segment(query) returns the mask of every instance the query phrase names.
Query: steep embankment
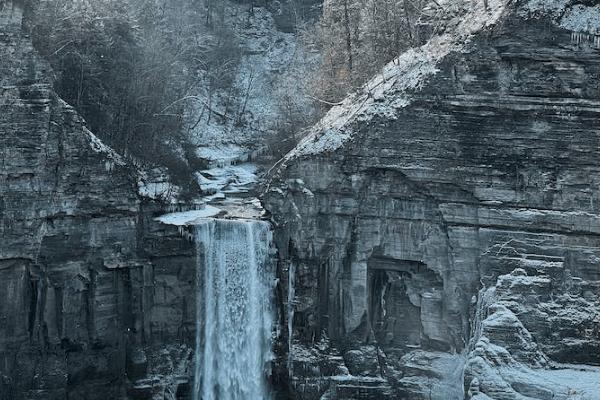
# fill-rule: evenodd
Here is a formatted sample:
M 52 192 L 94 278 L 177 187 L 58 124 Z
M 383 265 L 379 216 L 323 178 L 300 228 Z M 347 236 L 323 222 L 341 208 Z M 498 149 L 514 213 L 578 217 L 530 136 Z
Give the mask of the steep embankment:
M 291 132 L 282 141 L 282 127 L 291 124 L 290 108 L 308 120 L 315 112 L 313 101 L 297 91 L 298 76 L 311 75 L 319 56 L 303 47 L 297 30 L 318 17 L 321 0 L 269 2 L 257 6 L 252 3 L 226 0 L 220 3 L 222 18 L 218 25 L 207 28 L 215 49 L 206 61 L 209 65 L 205 71 L 200 71 L 197 82 L 187 108 L 187 127 L 191 140 L 198 146 L 197 154 L 208 162 L 209 168 L 197 172 L 198 183 L 208 196 L 203 200 L 219 207 L 232 209 L 239 206 L 251 208 L 257 180 L 264 174 L 256 159 L 261 158 L 263 163 L 269 163 L 272 156 L 294 145 Z
M 152 214 L 160 205 L 138 199 L 135 172 L 117 155 L 88 130 L 77 113 L 53 92 L 49 66 L 35 52 L 27 35 L 21 31 L 22 9 L 10 2 L 1 2 L 0 11 L 0 272 L 0 398 L 9 400 L 82 398 L 91 399 L 124 398 L 128 391 L 130 398 L 147 398 L 153 393 L 174 392 L 192 376 L 188 366 L 192 355 L 195 308 L 192 301 L 195 290 L 195 269 L 181 267 L 194 265 L 194 248 L 173 231 L 167 231 L 152 221 Z M 190 343 L 190 348 L 173 343 Z
M 479 2 L 465 2 L 460 15 L 449 16 L 444 33 L 400 56 L 359 92 L 334 108 L 276 168 L 264 201 L 273 215 L 281 258 L 281 281 L 294 283 L 287 319 L 281 323 L 291 328 L 289 364 L 290 390 L 300 399 L 361 397 L 365 398 L 454 399 L 463 398 L 463 382 L 482 398 L 505 399 L 595 398 L 594 371 L 568 372 L 578 378 L 566 382 L 559 372 L 546 370 L 557 363 L 600 365 L 600 191 L 599 139 L 600 95 L 600 8 L 588 1 L 564 0 L 489 0 L 489 11 Z

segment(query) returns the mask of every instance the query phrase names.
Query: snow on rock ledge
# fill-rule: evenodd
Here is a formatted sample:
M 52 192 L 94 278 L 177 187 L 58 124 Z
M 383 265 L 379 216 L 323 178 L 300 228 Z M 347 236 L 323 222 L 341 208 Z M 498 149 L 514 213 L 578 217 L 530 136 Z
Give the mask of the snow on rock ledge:
M 157 221 L 167 225 L 184 226 L 190 226 L 197 225 L 201 220 L 215 218 L 245 220 L 257 220 L 264 219 L 265 213 L 259 200 L 255 198 L 247 200 L 233 199 L 224 201 L 217 207 L 207 204 L 201 205 L 201 209 L 169 213 L 154 219 Z
M 571 30 L 575 32 L 584 32 L 592 34 L 600 35 L 600 4 L 592 5 L 579 4 L 580 2 L 573 0 L 528 0 L 523 6 L 521 13 L 529 17 L 535 17 L 541 15 L 549 15 L 554 19 L 555 23 L 563 28 Z
M 348 140 L 352 139 L 352 131 L 350 124 L 354 121 L 368 121 L 376 115 L 384 115 L 392 120 L 397 109 L 407 107 L 411 102 L 411 92 L 421 89 L 429 77 L 438 72 L 437 65 L 449 54 L 454 51 L 460 51 L 473 34 L 496 23 L 504 13 L 508 0 L 489 0 L 489 6 L 486 10 L 482 2 L 467 2 L 463 5 L 468 12 L 456 16 L 448 22 L 445 34 L 433 38 L 423 46 L 409 50 L 385 66 L 381 72 L 364 86 L 360 92 L 346 98 L 340 105 L 333 107 L 319 123 L 311 129 L 299 144 L 285 157 L 283 161 L 306 155 L 316 154 L 337 150 Z
M 199 221 L 203 219 L 215 217 L 223 212 L 219 209 L 208 205 L 200 210 L 196 210 L 166 214 L 155 219 L 160 222 L 168 225 L 183 226 L 189 226 L 198 224 Z

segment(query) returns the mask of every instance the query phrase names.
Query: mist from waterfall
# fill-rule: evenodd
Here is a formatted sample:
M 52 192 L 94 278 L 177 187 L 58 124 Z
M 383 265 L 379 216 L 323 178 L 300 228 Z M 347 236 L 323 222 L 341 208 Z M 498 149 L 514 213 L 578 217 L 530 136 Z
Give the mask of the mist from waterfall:
M 271 301 L 275 274 L 269 267 L 269 249 L 272 238 L 269 224 L 264 221 L 207 219 L 194 227 L 198 258 L 197 325 L 193 400 L 261 400 L 270 398 L 267 381 L 268 369 L 272 358 L 271 339 L 274 320 Z

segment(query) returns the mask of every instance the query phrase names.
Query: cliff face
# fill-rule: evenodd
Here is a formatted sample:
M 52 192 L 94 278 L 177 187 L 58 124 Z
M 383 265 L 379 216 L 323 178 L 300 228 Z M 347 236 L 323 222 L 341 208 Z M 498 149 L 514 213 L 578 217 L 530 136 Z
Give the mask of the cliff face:
M 49 67 L 35 52 L 29 39 L 21 30 L 22 11 L 19 6 L 4 2 L 0 6 L 0 192 L 0 376 L 0 399 L 126 398 L 149 398 L 153 392 L 173 392 L 188 379 L 187 365 L 191 351 L 184 343 L 193 343 L 195 306 L 193 302 L 195 279 L 194 263 L 194 249 L 174 232 L 164 230 L 151 220 L 159 205 L 139 200 L 134 172 L 121 158 L 89 132 L 76 112 L 53 93 Z
M 280 327 L 289 334 L 279 343 L 278 384 L 289 386 L 289 397 L 300 399 L 445 399 L 571 399 L 597 396 L 600 359 L 600 252 L 598 132 L 600 69 L 600 9 L 590 0 L 489 0 L 490 9 L 466 1 L 458 15 L 449 15 L 444 33 L 398 58 L 360 92 L 333 110 L 279 166 L 264 199 L 276 223 L 275 237 L 280 253 Z M 49 66 L 39 58 L 21 29 L 22 9 L 4 1 L 0 7 L 0 234 L 0 399 L 186 398 L 190 391 L 195 323 L 195 256 L 193 246 L 152 220 L 160 205 L 139 199 L 135 176 L 125 162 L 88 131 L 80 117 L 52 91 Z
M 289 358 L 280 360 L 289 375 L 290 390 L 298 399 L 359 398 L 461 399 L 471 384 L 469 397 L 501 399 L 592 398 L 597 395 L 574 380 L 566 382 L 548 368 L 561 363 L 600 365 L 600 197 L 599 132 L 596 122 L 600 115 L 600 33 L 598 5 L 580 1 L 496 1 L 485 11 L 482 4 L 465 4 L 466 13 L 447 20 L 445 33 L 399 57 L 361 91 L 333 109 L 278 166 L 264 199 L 273 216 L 281 258 L 282 302 L 288 303 L 286 326 L 290 327 Z

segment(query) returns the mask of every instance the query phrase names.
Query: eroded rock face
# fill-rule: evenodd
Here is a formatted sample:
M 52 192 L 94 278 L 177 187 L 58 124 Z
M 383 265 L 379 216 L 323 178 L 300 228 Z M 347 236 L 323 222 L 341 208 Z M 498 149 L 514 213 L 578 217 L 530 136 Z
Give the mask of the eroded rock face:
M 593 348 L 598 345 L 598 336 L 593 332 L 599 327 L 600 303 L 597 298 L 585 297 L 571 276 L 544 273 L 530 275 L 523 269 L 518 268 L 509 274 L 500 276 L 495 286 L 482 290 L 474 323 L 474 330 L 465 371 L 465 380 L 477 383 L 478 390 L 494 399 L 511 399 L 527 397 L 538 399 L 597 399 L 599 369 L 585 366 L 585 362 L 597 365 L 596 356 L 599 352 Z M 571 365 L 565 366 L 554 361 L 563 361 L 580 364 L 579 369 Z M 544 265 L 543 271 L 556 271 L 557 265 Z M 572 347 L 573 342 L 586 349 L 584 354 L 580 349 Z
M 277 225 L 276 237 L 281 257 L 281 282 L 292 282 L 290 354 L 281 364 L 289 378 L 290 390 L 297 399 L 353 398 L 463 399 L 474 376 L 479 380 L 472 387 L 475 398 L 562 398 L 577 390 L 546 376 L 549 383 L 538 387 L 507 383 L 512 395 L 490 386 L 489 374 L 501 374 L 495 362 L 473 361 L 473 351 L 482 336 L 497 359 L 510 360 L 507 370 L 524 368 L 520 383 L 532 369 L 545 369 L 557 362 L 600 365 L 598 311 L 600 288 L 600 207 L 598 203 L 600 176 L 597 121 L 600 116 L 599 68 L 600 52 L 594 17 L 597 6 L 571 1 L 524 0 L 519 2 L 491 1 L 489 11 L 478 4 L 442 37 L 396 60 L 358 94 L 333 110 L 280 165 L 264 197 Z M 493 287 L 501 300 L 483 303 L 478 290 Z M 339 381 L 355 382 L 356 391 L 341 393 Z M 383 381 L 368 387 L 361 382 L 368 378 Z M 357 351 L 362 353 L 361 368 L 355 368 Z M 463 375 L 465 365 L 480 372 Z
M 193 246 L 152 220 L 153 214 L 159 211 L 157 204 L 142 202 L 137 195 L 136 178 L 124 161 L 89 132 L 76 112 L 53 93 L 49 67 L 35 52 L 30 41 L 21 29 L 22 9 L 10 2 L 1 2 L 0 9 L 0 235 L 0 399 L 145 398 L 185 390 L 192 354 L 195 306 L 193 302 L 195 279 Z

